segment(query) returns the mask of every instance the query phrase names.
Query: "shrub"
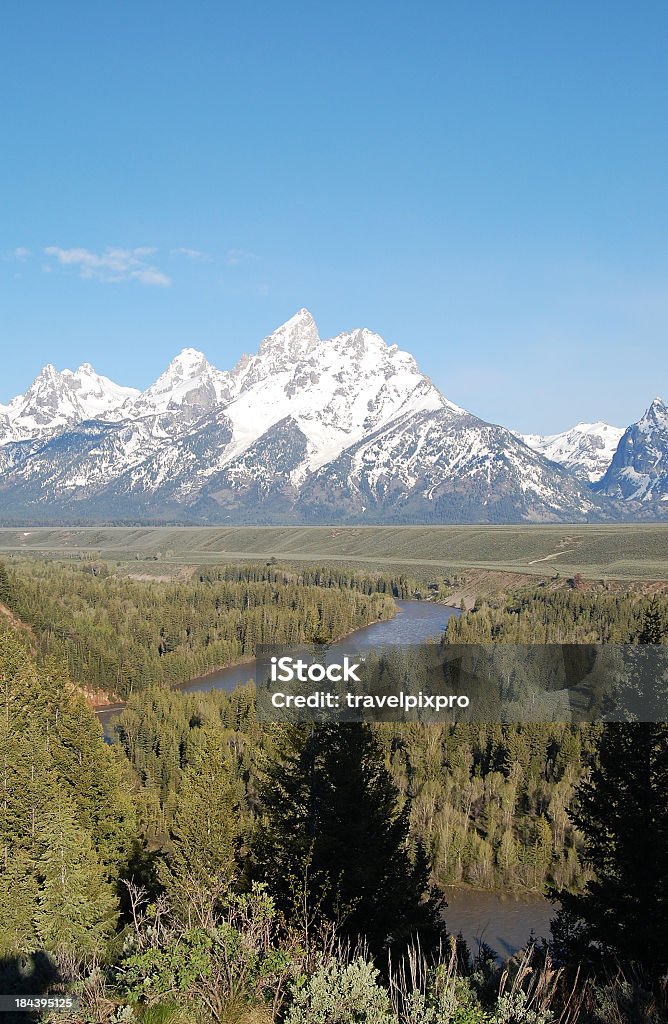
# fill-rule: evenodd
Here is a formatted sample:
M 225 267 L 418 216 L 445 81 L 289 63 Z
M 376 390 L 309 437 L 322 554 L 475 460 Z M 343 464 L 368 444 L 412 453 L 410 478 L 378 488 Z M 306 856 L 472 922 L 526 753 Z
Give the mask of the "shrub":
M 300 989 L 294 993 L 294 1001 L 285 1018 L 285 1024 L 397 1024 L 391 1012 L 388 993 L 378 982 L 378 971 L 361 957 L 348 964 L 333 960 L 319 967 Z

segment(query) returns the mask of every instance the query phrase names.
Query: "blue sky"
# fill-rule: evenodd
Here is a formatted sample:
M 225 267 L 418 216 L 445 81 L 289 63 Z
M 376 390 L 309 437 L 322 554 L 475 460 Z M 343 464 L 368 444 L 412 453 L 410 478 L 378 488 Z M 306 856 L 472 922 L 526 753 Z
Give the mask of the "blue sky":
M 668 399 L 668 134 L 667 5 L 657 2 L 473 2 L 259 3 L 190 2 L 25 2 L 5 7 L 0 35 L 2 154 L 0 161 L 0 402 L 23 390 L 47 360 L 61 368 L 87 361 L 121 383 L 146 387 L 180 348 L 192 344 L 225 369 L 303 305 L 312 310 L 323 337 L 363 324 L 409 350 L 448 397 L 485 418 L 524 430 L 557 431 L 578 420 L 602 418 L 622 426 L 637 418 L 657 392 Z

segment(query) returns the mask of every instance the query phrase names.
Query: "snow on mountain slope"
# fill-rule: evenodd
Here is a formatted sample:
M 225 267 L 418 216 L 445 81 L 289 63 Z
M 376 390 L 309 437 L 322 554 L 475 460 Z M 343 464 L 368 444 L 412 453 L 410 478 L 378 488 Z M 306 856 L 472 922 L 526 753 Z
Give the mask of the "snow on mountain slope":
M 487 423 L 459 409 L 445 408 L 401 416 L 343 453 L 339 459 L 310 476 L 300 497 L 303 507 L 317 513 L 324 503 L 331 517 L 348 517 L 358 520 L 382 518 L 388 521 L 418 522 L 519 521 L 581 521 L 604 512 L 580 482 L 568 472 L 536 454 L 504 428 Z
M 593 423 L 580 423 L 563 432 L 551 435 L 530 434 L 526 435 L 517 434 L 527 445 L 547 458 L 567 467 L 576 473 L 592 482 L 599 480 L 608 468 L 624 430 L 600 421 Z
M 631 502 L 646 504 L 653 502 L 668 503 L 668 409 L 662 399 L 656 397 L 639 421 L 627 428 L 622 437 L 608 469 L 596 488 L 600 493 Z
M 419 370 L 412 356 L 364 328 L 322 341 L 309 311 L 302 310 L 262 341 L 256 355 L 244 355 L 231 371 L 219 371 L 196 349 L 184 349 L 145 392 L 86 401 L 70 408 L 61 375 L 48 366 L 27 407 L 33 410 L 22 434 L 0 447 L 0 501 L 5 517 L 60 518 L 200 522 L 427 522 L 578 521 L 610 518 L 615 512 L 608 497 L 594 495 L 585 479 L 539 454 L 505 428 L 483 422 L 447 400 Z M 0 431 L 10 416 L 10 406 L 0 409 Z
M 49 450 L 16 471 L 27 487 L 37 473 L 63 496 L 80 489 L 97 494 L 105 492 L 178 494 L 180 501 L 192 500 L 206 483 L 208 492 L 251 492 L 259 479 L 267 483 L 267 473 L 280 473 L 268 440 L 282 446 L 281 466 L 288 487 L 296 487 L 312 470 L 328 463 L 345 449 L 400 414 L 448 408 L 457 411 L 418 370 L 413 358 L 366 329 L 350 332 L 323 343 L 310 314 L 304 309 L 262 342 L 256 356 L 243 357 L 231 373 L 220 373 L 193 349 L 183 351 L 150 388 L 115 411 L 116 430 L 101 430 L 98 444 L 92 443 L 90 430 L 81 445 L 75 429 L 61 439 L 56 467 L 48 468 Z M 287 438 L 297 440 L 292 458 L 287 453 Z M 206 447 L 206 458 L 201 457 L 202 444 Z
M 66 369 L 59 373 L 50 363 L 43 368 L 25 393 L 16 397 L 5 406 L 0 406 L 0 445 L 52 434 L 73 424 L 106 416 L 139 394 L 137 389 L 119 386 L 104 376 L 97 374 L 90 364 L 85 363 L 75 371 Z
M 192 348 L 185 348 L 172 360 L 167 368 L 147 390 L 126 402 L 118 411 L 117 418 L 136 420 L 147 417 L 158 417 L 165 431 L 184 429 L 192 422 L 221 404 L 228 402 L 232 394 L 231 376 L 229 372 L 222 372 L 210 364 L 202 353 Z
M 225 462 L 233 462 L 269 429 L 289 416 L 306 438 L 305 458 L 293 469 L 293 481 L 297 482 L 309 472 L 327 463 L 368 433 L 408 409 L 415 412 L 453 406 L 445 400 L 431 382 L 420 373 L 412 356 L 395 346 L 389 346 L 377 335 L 365 329 L 342 334 L 326 342 L 320 341 L 311 315 L 304 309 L 263 342 L 257 354 L 232 373 L 239 393 L 225 410 L 233 426 L 232 441 L 225 455 Z

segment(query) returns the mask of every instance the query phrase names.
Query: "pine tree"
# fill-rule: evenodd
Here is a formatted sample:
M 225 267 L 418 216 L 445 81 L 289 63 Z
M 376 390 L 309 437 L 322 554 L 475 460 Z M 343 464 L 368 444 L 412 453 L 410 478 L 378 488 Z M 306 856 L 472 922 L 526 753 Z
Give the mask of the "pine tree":
M 0 603 L 7 605 L 10 603 L 11 597 L 11 587 L 8 573 L 4 563 L 0 562 Z
M 613 723 L 605 727 L 590 778 L 578 787 L 579 806 L 570 816 L 586 838 L 585 860 L 596 874 L 581 894 L 556 893 L 562 907 L 553 928 L 557 950 L 562 956 L 598 958 L 601 952 L 611 952 L 628 964 L 640 964 L 658 976 L 668 968 L 668 748 L 668 725 L 664 723 Z
M 423 849 L 418 845 L 411 860 L 408 847 L 409 805 L 399 806 L 398 795 L 369 725 L 350 724 L 343 726 L 293 727 L 286 730 L 286 742 L 281 758 L 268 773 L 263 791 L 268 823 L 258 850 L 264 875 L 284 914 L 294 921 L 301 912 L 311 921 L 328 920 L 335 923 L 339 934 L 355 940 L 364 937 L 375 955 L 418 934 L 424 949 L 436 944 L 445 933 L 440 916 L 442 901 L 429 886 L 429 869 Z
M 66 952 L 81 958 L 100 951 L 114 928 L 118 915 L 118 905 L 111 886 L 105 881 L 104 872 L 87 833 L 77 825 L 75 809 L 62 792 L 50 813 L 46 815 L 41 828 L 44 851 L 39 861 L 40 887 L 35 915 L 35 926 L 41 942 L 47 950 L 57 953 Z
M 100 860 L 116 874 L 124 868 L 138 839 L 138 827 L 130 790 L 130 774 L 115 751 L 102 740 L 99 721 L 80 695 L 74 691 L 61 667 L 50 663 L 40 671 L 40 686 L 50 685 L 53 693 L 53 706 L 50 713 L 50 750 L 59 778 L 66 783 L 77 807 L 79 823 L 89 832 Z
M 666 631 L 660 606 L 654 598 L 645 613 L 638 639 L 638 644 L 661 644 L 666 636 Z
M 31 953 L 39 947 L 39 941 L 35 928 L 35 919 L 39 890 L 34 861 L 28 853 L 22 851 L 15 854 L 5 869 L 0 870 L 0 958 L 11 955 Z
M 115 897 L 108 883 L 109 874 L 116 878 L 129 850 L 129 833 L 134 817 L 113 752 L 105 746 L 97 719 L 74 691 L 63 671 L 36 667 L 26 646 L 15 636 L 0 631 L 0 920 L 0 946 L 20 953 L 41 947 L 85 954 L 98 948 L 117 918 Z
M 244 794 L 236 763 L 221 739 L 220 730 L 204 729 L 189 755 L 189 763 L 183 773 L 170 835 L 165 882 L 185 918 L 195 915 L 201 925 L 211 924 L 216 907 L 229 890 L 236 872 L 236 851 L 241 831 L 240 810 L 244 800 Z

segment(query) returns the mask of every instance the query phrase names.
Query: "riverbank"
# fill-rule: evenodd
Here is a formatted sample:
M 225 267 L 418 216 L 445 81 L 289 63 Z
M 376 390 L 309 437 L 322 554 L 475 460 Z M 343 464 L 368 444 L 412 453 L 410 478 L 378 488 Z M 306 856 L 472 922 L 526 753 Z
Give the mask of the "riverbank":
M 185 690 L 192 684 L 206 683 L 207 679 L 217 677 L 222 673 L 235 670 L 244 665 L 250 665 L 255 666 L 256 657 L 248 655 L 228 663 L 211 669 L 204 673 L 191 677 L 187 680 L 174 684 L 171 688 L 175 690 Z M 120 710 L 125 706 L 126 702 L 116 700 L 104 699 L 104 693 L 99 702 L 90 704 L 95 712 L 108 712 Z M 338 643 L 360 631 L 366 629 L 380 621 L 384 622 L 392 620 L 399 612 L 398 606 L 393 615 L 385 619 L 379 619 L 344 634 L 332 642 Z M 93 691 L 83 691 L 87 693 Z
M 424 600 L 396 600 L 396 614 L 389 618 L 376 620 L 347 634 L 331 644 L 333 648 L 340 644 L 345 644 L 347 653 L 369 650 L 375 647 L 398 645 L 412 646 L 431 641 L 445 630 L 449 619 L 460 614 L 459 609 L 440 603 Z M 216 689 L 232 690 L 237 686 L 242 685 L 255 676 L 255 658 L 246 658 L 220 669 L 189 679 L 172 687 L 182 692 Z M 103 724 L 114 714 L 122 710 L 125 702 L 112 706 L 101 706 L 95 710 Z

